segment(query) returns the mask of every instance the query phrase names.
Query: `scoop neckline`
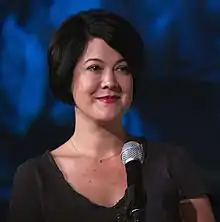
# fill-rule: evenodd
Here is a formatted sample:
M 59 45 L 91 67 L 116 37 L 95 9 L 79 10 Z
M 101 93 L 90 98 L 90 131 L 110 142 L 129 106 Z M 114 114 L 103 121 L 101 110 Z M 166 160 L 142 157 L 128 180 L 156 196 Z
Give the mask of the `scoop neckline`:
M 68 182 L 64 177 L 64 176 L 57 164 L 54 158 L 49 150 L 48 149 L 45 153 L 46 156 L 49 162 L 53 167 L 59 177 L 59 178 L 67 188 L 71 190 L 71 191 L 79 197 L 85 200 L 86 202 L 95 207 L 106 209 L 116 209 L 120 207 L 124 202 L 125 198 L 125 193 L 124 196 L 114 205 L 109 207 L 95 203 L 90 200 L 82 194 L 76 191 Z

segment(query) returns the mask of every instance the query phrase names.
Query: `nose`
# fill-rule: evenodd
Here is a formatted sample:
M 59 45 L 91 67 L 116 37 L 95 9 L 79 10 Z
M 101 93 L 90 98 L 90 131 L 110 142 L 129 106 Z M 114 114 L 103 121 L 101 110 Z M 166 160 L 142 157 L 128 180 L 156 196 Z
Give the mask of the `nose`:
M 102 76 L 101 88 L 105 89 L 109 89 L 114 90 L 119 88 L 119 83 L 118 85 L 117 79 L 113 71 L 105 71 Z

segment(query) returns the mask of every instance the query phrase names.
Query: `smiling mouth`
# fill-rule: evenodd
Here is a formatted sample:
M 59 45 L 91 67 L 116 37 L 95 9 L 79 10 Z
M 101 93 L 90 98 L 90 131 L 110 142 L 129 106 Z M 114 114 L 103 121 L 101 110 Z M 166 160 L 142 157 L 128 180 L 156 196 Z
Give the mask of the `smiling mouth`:
M 112 95 L 109 95 L 105 96 L 97 97 L 97 99 L 107 98 L 108 99 L 120 99 L 120 96 L 116 95 L 110 96 Z
M 113 95 L 115 96 L 108 96 L 98 97 L 97 99 L 105 103 L 113 103 L 120 99 L 120 96 Z

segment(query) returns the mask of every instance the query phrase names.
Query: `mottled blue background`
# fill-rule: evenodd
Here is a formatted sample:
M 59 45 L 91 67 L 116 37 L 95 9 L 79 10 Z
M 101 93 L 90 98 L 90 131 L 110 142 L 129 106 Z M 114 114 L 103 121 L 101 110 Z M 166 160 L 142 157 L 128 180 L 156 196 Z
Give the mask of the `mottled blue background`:
M 194 158 L 213 193 L 213 204 L 216 210 L 219 205 L 220 183 L 220 139 L 220 9 L 220 0 L 214 0 L 122 0 L 22 0 L 0 0 L 0 131 L 1 135 L 0 140 L 0 191 L 1 209 L 7 209 L 7 206 L 13 174 L 18 165 L 28 158 L 33 157 L 60 144 L 71 135 L 74 120 L 72 107 L 66 106 L 54 99 L 48 87 L 48 81 L 46 57 L 46 49 L 53 30 L 69 15 L 83 9 L 87 9 L 96 7 L 108 9 L 123 16 L 136 26 L 145 41 L 148 68 L 147 72 L 142 74 L 142 79 L 139 89 L 139 93 L 131 110 L 124 118 L 124 124 L 127 130 L 137 135 L 143 135 L 148 139 L 173 142 L 183 146 Z

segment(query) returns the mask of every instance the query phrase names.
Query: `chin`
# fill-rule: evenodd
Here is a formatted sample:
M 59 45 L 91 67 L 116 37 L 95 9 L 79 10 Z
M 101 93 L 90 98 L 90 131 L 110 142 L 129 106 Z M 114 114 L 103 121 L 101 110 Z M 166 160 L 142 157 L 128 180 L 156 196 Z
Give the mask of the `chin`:
M 90 117 L 96 121 L 101 122 L 112 122 L 110 121 L 117 122 L 122 121 L 122 116 L 123 118 L 124 112 L 125 110 L 120 107 L 121 108 L 109 109 L 96 109 L 90 111 L 92 112 L 88 113 Z
M 100 122 L 107 122 L 105 123 L 110 122 L 121 121 L 123 115 L 117 114 L 112 114 L 110 115 L 97 115 L 93 118 L 97 121 Z
M 95 120 L 99 122 L 104 122 L 102 123 L 107 122 L 105 123 L 109 122 L 113 122 L 119 119 L 118 117 L 104 117 L 102 118 L 98 117 L 100 118 L 95 118 Z

